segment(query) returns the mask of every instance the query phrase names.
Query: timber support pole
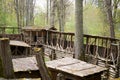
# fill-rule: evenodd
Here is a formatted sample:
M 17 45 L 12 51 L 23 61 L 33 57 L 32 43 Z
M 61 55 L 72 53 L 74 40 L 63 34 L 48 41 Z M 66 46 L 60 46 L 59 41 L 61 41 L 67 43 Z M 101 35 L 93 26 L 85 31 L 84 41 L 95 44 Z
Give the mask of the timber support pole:
M 0 76 L 8 79 L 14 78 L 14 72 L 12 60 L 11 52 L 9 43 L 9 39 L 7 38 L 0 38 Z
M 39 69 L 40 75 L 41 73 L 42 80 L 52 80 L 50 76 L 50 74 L 46 66 L 44 59 L 44 53 L 43 48 L 34 48 L 35 54 L 36 52 L 36 57 L 37 65 Z

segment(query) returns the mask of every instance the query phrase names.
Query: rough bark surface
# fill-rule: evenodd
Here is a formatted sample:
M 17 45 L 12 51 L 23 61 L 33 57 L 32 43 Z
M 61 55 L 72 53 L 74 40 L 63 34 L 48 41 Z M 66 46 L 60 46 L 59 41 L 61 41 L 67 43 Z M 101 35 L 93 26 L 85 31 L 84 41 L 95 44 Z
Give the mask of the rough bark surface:
M 112 14 L 112 6 L 111 8 L 112 1 L 110 0 L 104 0 L 104 2 L 106 9 L 107 17 L 108 23 L 110 27 L 110 35 L 112 38 L 116 38 L 115 37 L 114 24 Z
M 56 4 L 56 0 L 52 0 L 51 3 L 51 7 L 50 11 L 51 9 L 50 16 L 50 26 L 53 27 L 55 26 L 55 16 Z
M 75 26 L 75 58 L 83 60 L 85 59 L 84 48 L 83 41 L 84 43 L 83 38 L 83 0 L 76 0 L 75 3 L 75 8 L 76 6 L 75 13 L 75 17 L 76 21 Z
M 11 53 L 9 43 L 9 39 L 1 38 L 0 41 L 0 70 L 1 68 L 0 73 L 2 73 L 4 74 L 0 75 L 6 78 L 14 78 L 14 71 L 12 61 Z M 2 71 L 3 71 L 4 72 L 2 72 Z

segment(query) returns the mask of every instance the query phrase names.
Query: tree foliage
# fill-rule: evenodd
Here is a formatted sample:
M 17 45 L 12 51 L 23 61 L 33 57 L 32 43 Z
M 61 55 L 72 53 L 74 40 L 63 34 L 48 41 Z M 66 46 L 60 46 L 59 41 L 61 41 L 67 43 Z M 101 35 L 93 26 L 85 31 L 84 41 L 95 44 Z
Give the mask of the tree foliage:
M 24 1 L 18 0 L 14 0 L 15 10 L 16 14 L 17 22 L 19 28 L 26 26 L 33 25 L 34 23 L 34 7 L 35 3 L 34 0 L 22 0 Z
M 70 31 L 74 32 L 75 31 L 74 27 L 75 22 L 74 15 L 74 0 L 48 0 L 42 1 L 44 0 L 39 0 L 41 7 L 40 5 L 38 10 L 36 6 L 35 1 L 38 1 L 36 0 L 22 0 L 24 1 L 18 0 L 0 0 L 0 26 L 10 26 L 19 27 L 35 25 L 40 26 L 48 26 L 52 24 L 50 23 L 54 23 L 53 25 L 61 31 Z M 83 16 L 84 24 L 83 22 L 84 33 L 98 35 L 106 36 L 110 36 L 110 29 L 108 21 L 109 20 L 106 13 L 106 7 L 104 3 L 105 0 L 84 0 L 83 3 L 84 11 L 83 9 L 84 18 Z M 120 34 L 119 31 L 120 31 L 119 27 L 120 23 L 120 17 L 119 12 L 120 14 L 120 7 L 119 9 L 120 4 L 120 0 L 112 0 L 111 6 L 113 23 L 115 31 L 115 37 L 117 37 L 118 38 Z M 56 1 L 55 4 L 55 9 L 56 10 L 52 9 L 52 1 Z M 42 5 L 43 2 L 47 1 L 47 7 L 45 3 Z M 51 16 L 54 12 L 54 17 Z M 97 28 L 96 30 L 94 29 Z M 112 28 L 111 30 L 113 30 Z M 52 12 L 53 10 L 53 13 Z

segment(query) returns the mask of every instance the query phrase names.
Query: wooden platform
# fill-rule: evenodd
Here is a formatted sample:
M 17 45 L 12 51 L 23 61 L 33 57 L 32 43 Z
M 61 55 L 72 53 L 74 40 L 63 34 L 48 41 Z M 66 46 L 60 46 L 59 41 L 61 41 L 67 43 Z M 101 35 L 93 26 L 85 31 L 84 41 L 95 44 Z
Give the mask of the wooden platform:
M 55 73 L 57 74 L 53 76 L 55 76 L 56 77 L 58 73 L 61 73 L 73 76 L 73 78 L 82 78 L 87 77 L 92 75 L 92 78 L 93 78 L 94 75 L 94 79 L 91 79 L 90 80 L 99 80 L 101 80 L 96 78 L 98 77 L 100 78 L 101 77 L 101 73 L 106 70 L 106 68 L 100 67 L 96 65 L 90 64 L 87 63 L 76 59 L 70 58 L 67 57 L 67 58 L 60 59 L 46 62 L 46 64 L 49 70 L 54 72 Z M 19 58 L 14 59 L 12 60 L 14 69 L 14 72 L 21 72 L 30 71 L 34 71 L 38 70 L 38 68 L 36 60 L 34 56 L 33 57 Z M 84 79 L 79 79 L 82 80 Z M 97 77 L 96 76 L 97 73 Z M 89 79 L 85 79 L 88 80 Z
M 60 59 L 46 62 L 46 66 L 47 64 L 48 68 L 52 68 L 58 70 L 65 71 L 69 73 L 71 73 L 75 75 L 81 76 L 81 77 L 90 75 L 96 73 L 98 73 L 102 71 L 106 70 L 106 68 L 100 67 L 96 65 L 90 64 L 87 63 L 76 59 L 70 58 L 67 57 L 67 58 Z M 16 72 L 23 71 L 34 70 L 38 70 L 37 63 L 35 58 L 34 56 L 32 57 L 20 58 L 12 59 L 14 70 Z
M 12 60 L 14 69 L 14 72 L 19 72 L 32 71 L 38 70 L 37 63 L 35 57 L 28 57 L 24 58 L 17 58 Z
M 10 40 L 10 45 L 15 46 L 28 47 L 32 47 L 26 43 L 22 41 Z
M 52 71 L 50 72 L 54 72 L 55 73 L 55 71 L 57 75 L 57 73 L 61 73 L 69 75 L 70 78 L 70 75 L 72 79 L 76 78 L 78 78 L 74 80 L 82 80 L 86 79 L 84 80 L 100 80 L 101 74 L 102 72 L 106 70 L 106 68 L 100 67 L 96 65 L 90 64 L 87 63 L 76 59 L 70 58 L 64 58 L 62 59 L 61 59 L 50 61 L 47 62 L 47 67 Z M 85 78 L 87 77 L 89 76 L 93 76 L 91 77 L 93 78 L 89 77 L 90 79 Z M 98 79 L 94 79 L 97 78 L 98 77 Z M 54 77 L 55 75 L 54 73 Z M 83 79 L 81 78 L 84 78 L 84 79 Z
M 48 61 L 47 64 L 48 68 L 50 68 L 62 71 L 69 73 L 74 75 L 83 77 L 86 76 L 101 72 L 102 71 L 107 70 L 105 68 L 97 66 L 98 65 L 89 64 L 87 63 L 76 59 L 70 58 L 67 57 L 67 58 L 60 59 L 51 61 Z

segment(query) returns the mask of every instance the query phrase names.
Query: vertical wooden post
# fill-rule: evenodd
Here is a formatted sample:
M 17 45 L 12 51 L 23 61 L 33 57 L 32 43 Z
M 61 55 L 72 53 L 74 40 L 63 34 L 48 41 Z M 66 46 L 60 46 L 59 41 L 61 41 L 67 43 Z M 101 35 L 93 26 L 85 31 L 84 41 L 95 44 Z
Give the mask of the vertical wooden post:
M 30 31 L 30 45 L 32 45 L 32 31 Z
M 15 28 L 13 26 L 13 30 L 12 34 L 16 33 L 15 32 Z
M 115 78 L 118 78 L 120 74 L 120 41 L 118 45 L 117 44 L 118 51 L 117 60 L 116 69 L 116 73 Z
M 55 49 L 51 49 L 51 52 L 49 56 L 50 60 L 54 60 L 57 59 L 55 51 Z
M 32 36 L 32 32 L 30 30 L 30 36 L 29 37 L 30 41 L 29 45 L 32 45 L 32 38 L 33 40 Z M 32 47 L 30 50 L 30 54 L 32 54 Z
M 50 76 L 49 72 L 45 64 L 44 58 L 43 49 L 41 48 L 36 48 L 35 50 L 36 54 L 36 58 L 39 69 L 42 79 L 43 80 L 52 80 Z
M 27 46 L 25 49 L 25 54 L 27 57 L 28 53 L 29 48 Z
M 55 60 L 56 58 L 56 56 L 55 49 L 52 49 L 51 52 L 51 60 Z
M 9 39 L 7 38 L 0 38 L 0 62 L 1 60 L 0 65 L 0 76 L 2 76 L 6 78 L 14 78 L 14 73 L 12 61 L 11 53 L 9 43 Z
M 5 32 L 5 27 L 3 27 L 2 30 L 3 37 L 6 37 Z

